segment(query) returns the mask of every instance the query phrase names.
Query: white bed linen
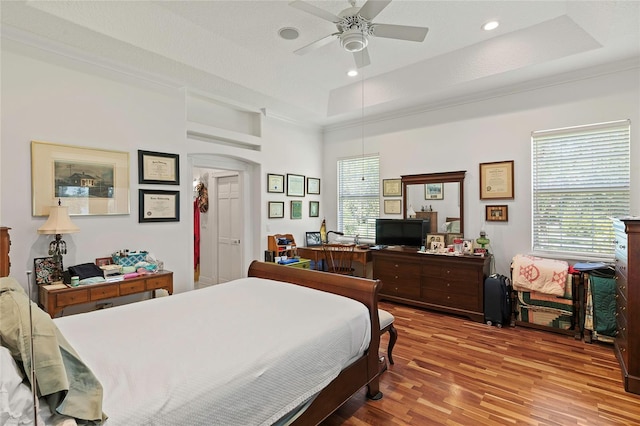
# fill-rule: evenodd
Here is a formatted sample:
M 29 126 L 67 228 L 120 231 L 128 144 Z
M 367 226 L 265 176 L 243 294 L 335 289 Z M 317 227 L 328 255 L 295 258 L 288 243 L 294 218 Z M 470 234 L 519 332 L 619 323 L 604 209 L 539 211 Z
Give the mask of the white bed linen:
M 371 332 L 368 312 L 365 305 L 347 298 L 294 285 L 257 278 L 246 278 L 189 292 L 99 311 L 56 319 L 55 323 L 104 386 L 103 410 L 109 417 L 105 425 L 252 425 L 271 424 L 321 390 L 368 347 Z

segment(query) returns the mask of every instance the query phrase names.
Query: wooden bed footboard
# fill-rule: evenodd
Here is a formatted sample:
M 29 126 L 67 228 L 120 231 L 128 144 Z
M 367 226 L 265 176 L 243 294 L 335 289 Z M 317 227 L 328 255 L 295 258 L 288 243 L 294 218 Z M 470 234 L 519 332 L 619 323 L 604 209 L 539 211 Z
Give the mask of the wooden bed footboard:
M 378 313 L 378 294 L 382 285 L 380 281 L 302 269 L 285 267 L 272 263 L 253 261 L 248 269 L 248 276 L 268 279 L 295 284 L 348 297 L 364 304 L 369 309 L 371 325 L 371 341 L 369 347 L 361 357 L 344 370 L 325 388 L 318 394 L 311 405 L 296 420 L 293 424 L 307 425 L 312 424 L 318 424 L 344 403 L 354 394 L 364 386 L 368 386 L 367 396 L 372 399 L 379 399 L 383 396 L 379 388 L 379 376 L 387 363 L 381 363 L 379 356 L 380 332 Z

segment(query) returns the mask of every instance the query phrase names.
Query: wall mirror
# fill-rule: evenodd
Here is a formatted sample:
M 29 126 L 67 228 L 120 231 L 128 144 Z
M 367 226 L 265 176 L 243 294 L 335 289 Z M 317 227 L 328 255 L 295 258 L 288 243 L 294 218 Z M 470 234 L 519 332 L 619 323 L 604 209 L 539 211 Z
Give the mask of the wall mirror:
M 403 195 L 403 218 L 409 218 L 407 212 L 409 208 L 416 212 L 416 217 L 420 218 L 429 216 L 432 221 L 431 232 L 438 233 L 450 232 L 464 234 L 464 180 L 466 171 L 409 175 L 401 176 Z

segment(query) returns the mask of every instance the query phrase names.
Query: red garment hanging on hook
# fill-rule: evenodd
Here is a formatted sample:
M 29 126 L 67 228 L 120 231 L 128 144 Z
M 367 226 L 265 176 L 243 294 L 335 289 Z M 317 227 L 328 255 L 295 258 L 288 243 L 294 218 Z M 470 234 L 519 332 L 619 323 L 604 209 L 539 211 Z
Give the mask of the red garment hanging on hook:
M 194 202 L 193 210 L 194 218 L 193 216 L 194 222 L 194 270 L 196 270 L 200 262 L 200 212 L 198 200 L 197 198 Z

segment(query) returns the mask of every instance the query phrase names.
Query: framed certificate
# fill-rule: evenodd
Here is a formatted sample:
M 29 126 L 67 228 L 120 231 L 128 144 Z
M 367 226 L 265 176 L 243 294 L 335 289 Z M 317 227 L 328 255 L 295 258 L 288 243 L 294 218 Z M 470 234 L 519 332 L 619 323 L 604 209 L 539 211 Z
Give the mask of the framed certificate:
M 320 194 L 320 179 L 318 178 L 307 178 L 307 194 Z
M 401 214 L 401 200 L 384 200 L 384 213 L 387 214 Z
M 180 220 L 179 202 L 180 195 L 179 191 L 147 190 L 139 189 L 139 223 L 148 222 L 171 222 Z
M 383 196 L 387 197 L 388 196 L 402 196 L 402 190 L 401 179 L 383 179 Z
M 514 161 L 502 161 L 504 162 L 480 163 L 480 200 L 493 199 L 514 199 Z
M 179 155 L 173 154 L 138 150 L 138 166 L 139 184 L 160 184 L 179 185 L 180 181 L 179 176 Z
M 283 202 L 272 201 L 268 202 L 268 218 L 283 218 L 284 216 L 284 202 Z
M 287 185 L 286 189 L 287 191 L 287 196 L 294 196 L 305 197 L 305 176 L 301 175 L 291 174 L 287 174 Z
M 267 192 L 272 193 L 284 193 L 284 175 L 276 174 L 267 174 Z

